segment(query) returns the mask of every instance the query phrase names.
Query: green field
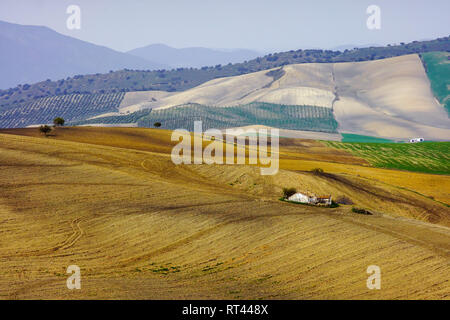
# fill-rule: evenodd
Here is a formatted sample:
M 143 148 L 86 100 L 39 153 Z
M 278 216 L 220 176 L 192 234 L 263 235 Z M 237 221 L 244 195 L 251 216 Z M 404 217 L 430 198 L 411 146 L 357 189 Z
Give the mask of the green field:
M 355 155 L 363 158 L 375 167 L 404 170 L 418 172 L 441 174 L 450 174 L 450 142 L 427 142 L 414 144 L 396 143 L 354 143 L 332 142 L 330 141 L 326 144 L 337 149 L 342 149 L 350 152 Z
M 343 133 L 341 133 L 342 137 L 343 137 L 342 142 L 354 142 L 381 143 L 393 143 L 394 141 L 386 139 L 375 137 L 362 135 Z
M 51 123 L 55 117 L 62 117 L 69 122 L 89 118 L 104 113 L 117 111 L 124 96 L 124 93 L 109 93 L 105 94 L 77 94 L 63 95 L 37 99 L 30 102 L 21 103 L 17 108 L 0 111 L 0 128 L 14 128 L 25 127 L 29 125 L 47 123 Z
M 427 73 L 431 83 L 431 87 L 433 92 L 435 96 L 439 101 L 446 109 L 450 118 L 450 88 L 449 90 L 450 82 L 450 53 L 446 52 L 430 52 L 428 53 L 424 53 L 421 55 L 425 65 Z

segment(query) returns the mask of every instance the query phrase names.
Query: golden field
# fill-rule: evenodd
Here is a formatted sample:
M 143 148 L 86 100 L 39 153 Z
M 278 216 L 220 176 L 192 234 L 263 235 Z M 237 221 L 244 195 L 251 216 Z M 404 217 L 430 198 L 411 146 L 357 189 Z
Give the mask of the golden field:
M 450 177 L 373 168 L 363 160 L 343 151 L 329 148 L 323 143 L 308 140 L 282 139 L 280 143 L 280 172 L 274 176 L 260 176 L 258 167 L 246 165 L 174 165 L 169 157 L 172 147 L 169 131 L 132 128 L 58 128 L 54 136 L 41 138 L 36 129 L 1 130 L 0 145 L 0 299 L 305 299 L 449 299 L 450 218 L 449 197 Z M 351 213 L 351 205 L 330 209 L 279 202 L 282 187 L 291 187 L 316 193 L 348 196 L 360 207 L 370 209 L 375 215 L 368 216 Z M 81 267 L 81 290 L 68 290 L 66 268 L 73 264 Z M 381 290 L 369 290 L 366 286 L 368 265 L 378 265 L 381 269 Z M 325 170 L 325 175 L 313 175 L 310 170 L 319 167 Z

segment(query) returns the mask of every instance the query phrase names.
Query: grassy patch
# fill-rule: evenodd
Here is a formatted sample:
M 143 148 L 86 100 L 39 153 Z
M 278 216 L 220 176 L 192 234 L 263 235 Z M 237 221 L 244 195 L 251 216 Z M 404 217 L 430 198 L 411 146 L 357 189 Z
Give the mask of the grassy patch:
M 181 267 L 179 266 L 173 266 L 169 265 L 165 266 L 161 266 L 155 267 L 154 264 L 150 264 L 152 265 L 152 269 L 149 269 L 154 273 L 156 273 L 166 275 L 170 273 L 177 273 L 181 271 Z
M 202 268 L 202 272 L 212 272 L 217 271 L 217 268 L 222 265 L 223 265 L 223 262 L 219 262 L 214 265 L 211 265 L 213 266 L 208 265 Z
M 339 149 L 348 151 L 354 155 L 365 159 L 372 165 L 376 167 L 411 171 L 418 172 L 440 174 L 450 174 L 450 142 L 428 142 L 413 144 L 387 143 L 346 143 L 330 141 L 326 145 Z
M 390 143 L 394 142 L 394 141 L 386 139 L 369 136 L 353 134 L 343 133 L 341 134 L 343 137 L 342 142 L 356 142 L 375 143 Z

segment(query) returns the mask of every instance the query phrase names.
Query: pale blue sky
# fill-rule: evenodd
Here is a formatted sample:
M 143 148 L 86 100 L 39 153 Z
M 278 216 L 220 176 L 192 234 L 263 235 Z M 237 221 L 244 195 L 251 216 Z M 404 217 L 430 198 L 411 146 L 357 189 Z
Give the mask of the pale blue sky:
M 61 33 L 121 51 L 124 51 L 154 43 L 163 43 L 176 47 L 200 46 L 214 48 L 246 48 L 264 51 L 281 51 L 293 49 L 320 47 L 327 48 L 349 44 L 381 44 L 405 42 L 434 38 L 450 34 L 450 0 L 417 1 L 413 0 L 272 0 L 114 0 L 0 0 L 0 20 L 16 23 L 47 26 Z M 72 3 L 80 6 L 82 14 L 81 30 L 67 30 L 66 25 L 66 7 Z M 367 16 L 366 9 L 371 3 L 381 7 L 381 30 L 373 31 L 367 29 L 366 24 Z

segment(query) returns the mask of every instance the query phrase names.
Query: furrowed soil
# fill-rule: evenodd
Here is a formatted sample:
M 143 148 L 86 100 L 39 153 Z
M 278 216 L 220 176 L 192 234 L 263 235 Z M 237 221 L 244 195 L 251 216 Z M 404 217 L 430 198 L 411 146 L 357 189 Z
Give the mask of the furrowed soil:
M 0 299 L 450 299 L 450 241 L 449 180 L 447 176 L 374 168 L 365 160 L 342 150 L 333 149 L 320 141 L 285 139 L 280 140 L 280 172 L 273 176 L 261 176 L 259 167 L 247 165 L 173 165 L 169 154 L 176 143 L 171 141 L 169 131 L 131 128 L 87 128 L 59 128 L 48 138 L 40 136 L 36 129 L 1 130 L 0 140 Z M 282 187 L 296 187 L 298 191 L 347 196 L 359 207 L 371 210 L 372 215 L 359 215 L 351 211 L 352 206 L 343 205 L 333 209 L 299 205 L 279 201 Z M 78 265 L 81 269 L 81 290 L 69 290 L 66 286 L 68 265 Z M 381 290 L 369 290 L 366 285 L 368 265 L 381 267 Z M 313 175 L 311 169 L 320 167 L 326 172 Z

